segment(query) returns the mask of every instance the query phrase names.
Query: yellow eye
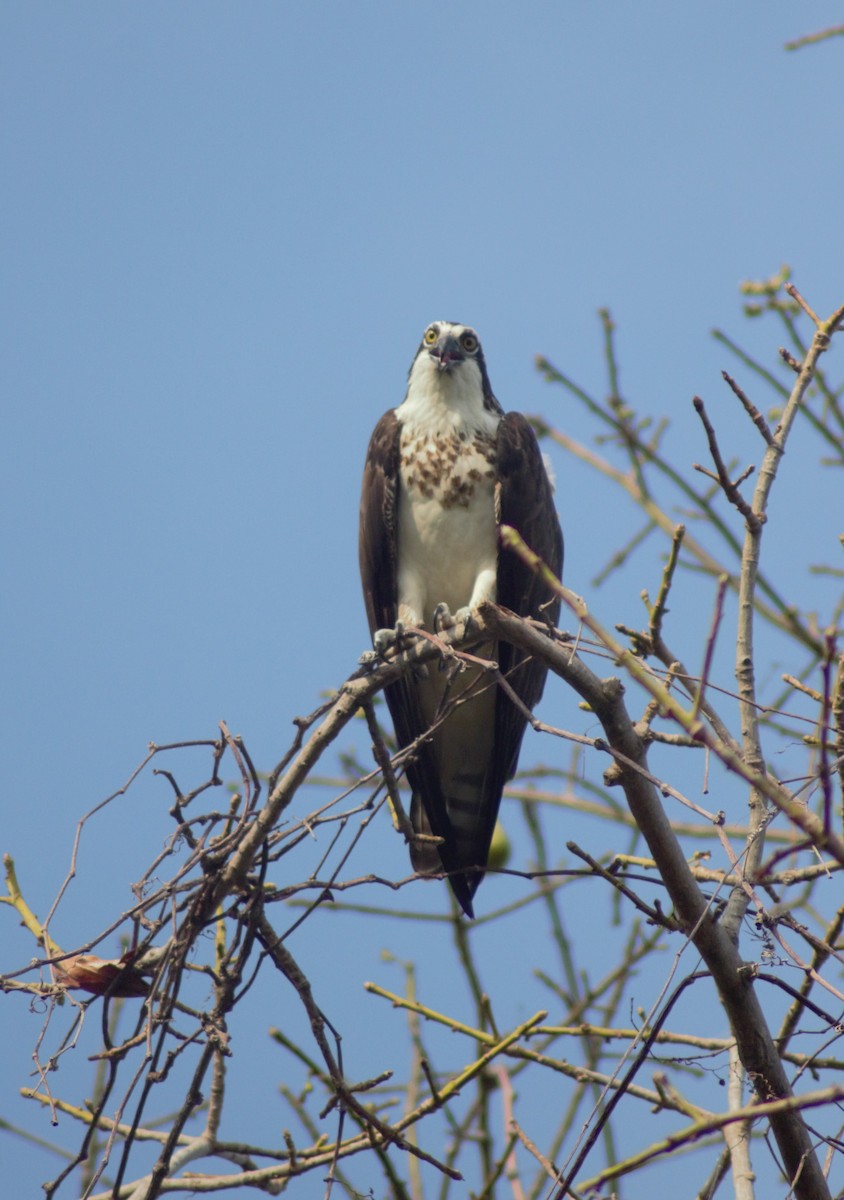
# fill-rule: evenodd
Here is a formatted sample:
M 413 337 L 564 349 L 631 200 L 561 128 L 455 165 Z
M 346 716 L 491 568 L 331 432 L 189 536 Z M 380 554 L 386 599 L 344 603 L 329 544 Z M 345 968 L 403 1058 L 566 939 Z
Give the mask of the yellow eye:
M 426 345 L 432 345 L 436 343 L 438 336 L 437 328 L 433 326 L 427 329 L 424 335 L 423 340 Z
M 473 353 L 477 351 L 479 344 L 478 339 L 474 334 L 468 333 L 464 333 L 460 340 L 462 348 L 468 353 Z

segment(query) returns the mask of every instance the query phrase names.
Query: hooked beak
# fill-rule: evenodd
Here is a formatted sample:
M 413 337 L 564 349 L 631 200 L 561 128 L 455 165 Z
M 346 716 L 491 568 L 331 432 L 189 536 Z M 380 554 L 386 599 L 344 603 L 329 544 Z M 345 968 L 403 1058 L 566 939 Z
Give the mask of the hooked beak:
M 449 372 L 456 363 L 463 361 L 465 356 L 456 338 L 450 334 L 438 340 L 437 344 L 429 350 L 429 354 L 434 361 L 439 372 Z

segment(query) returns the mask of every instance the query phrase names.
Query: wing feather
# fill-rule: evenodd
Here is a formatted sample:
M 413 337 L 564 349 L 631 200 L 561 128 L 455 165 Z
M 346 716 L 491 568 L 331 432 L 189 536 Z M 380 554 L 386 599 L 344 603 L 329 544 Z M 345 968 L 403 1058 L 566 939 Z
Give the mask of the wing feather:
M 378 629 L 394 627 L 397 619 L 397 573 L 398 569 L 397 516 L 400 456 L 400 424 L 393 410 L 389 410 L 378 422 L 370 440 L 366 458 L 361 494 L 359 536 L 359 561 L 367 615 L 371 634 Z
M 512 526 L 560 579 L 563 565 L 563 537 L 554 502 L 553 491 L 535 433 L 526 418 L 518 412 L 506 413 L 499 426 L 497 439 L 498 523 Z M 500 687 L 496 698 L 494 755 L 486 785 L 488 802 L 485 807 L 484 854 L 488 853 L 503 787 L 515 773 L 527 720 Z M 522 617 L 540 617 L 540 606 L 555 625 L 559 619 L 560 603 L 529 568 L 511 551 L 499 551 L 497 578 L 497 602 Z M 501 642 L 496 650 L 500 669 L 527 709 L 533 711 L 543 693 L 548 668 L 518 648 Z

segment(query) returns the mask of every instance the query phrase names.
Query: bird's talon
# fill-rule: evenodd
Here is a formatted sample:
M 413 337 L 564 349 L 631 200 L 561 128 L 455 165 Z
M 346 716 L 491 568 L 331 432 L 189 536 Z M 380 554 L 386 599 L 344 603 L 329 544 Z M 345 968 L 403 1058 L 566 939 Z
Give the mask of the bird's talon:
M 395 631 L 390 629 L 382 629 L 376 631 L 373 637 L 373 653 L 380 658 L 384 657 L 391 647 L 395 645 L 396 638 Z
M 457 610 L 454 619 L 454 624 L 463 624 L 467 633 L 474 623 L 474 619 L 472 609 L 468 606 L 464 606 Z
M 385 628 L 377 630 L 373 637 L 374 652 L 378 657 L 383 658 L 390 651 L 397 648 L 405 631 L 403 623 L 399 620 L 394 628 Z
M 440 634 L 447 628 L 454 624 L 454 619 L 451 614 L 449 607 L 446 603 L 442 602 L 435 607 L 433 614 L 433 625 L 435 633 Z

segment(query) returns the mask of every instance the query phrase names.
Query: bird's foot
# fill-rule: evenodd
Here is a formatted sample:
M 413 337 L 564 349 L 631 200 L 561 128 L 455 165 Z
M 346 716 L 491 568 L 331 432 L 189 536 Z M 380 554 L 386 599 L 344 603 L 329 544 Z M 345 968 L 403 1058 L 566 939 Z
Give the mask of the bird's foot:
M 468 606 L 463 606 L 457 610 L 454 616 L 455 624 L 463 624 L 467 633 L 468 633 L 474 622 L 473 610 Z
M 467 632 L 472 622 L 472 609 L 468 606 L 460 607 L 453 615 L 447 603 L 441 602 L 433 611 L 433 623 L 435 632 L 441 633 L 458 625 L 465 625 Z
M 453 625 L 454 619 L 451 614 L 449 607 L 446 603 L 440 602 L 435 608 L 431 617 L 435 634 L 439 634 Z
M 394 661 L 395 656 L 410 648 L 416 635 L 408 631 L 402 621 L 397 621 L 395 628 L 385 628 L 376 631 L 373 638 L 374 649 L 370 662 L 377 663 L 387 661 Z M 428 669 L 426 664 L 415 663 L 410 668 L 412 678 L 422 682 L 428 678 Z
M 390 650 L 399 649 L 405 632 L 404 624 L 399 620 L 394 628 L 383 628 L 376 631 L 373 638 L 374 653 L 383 659 Z

